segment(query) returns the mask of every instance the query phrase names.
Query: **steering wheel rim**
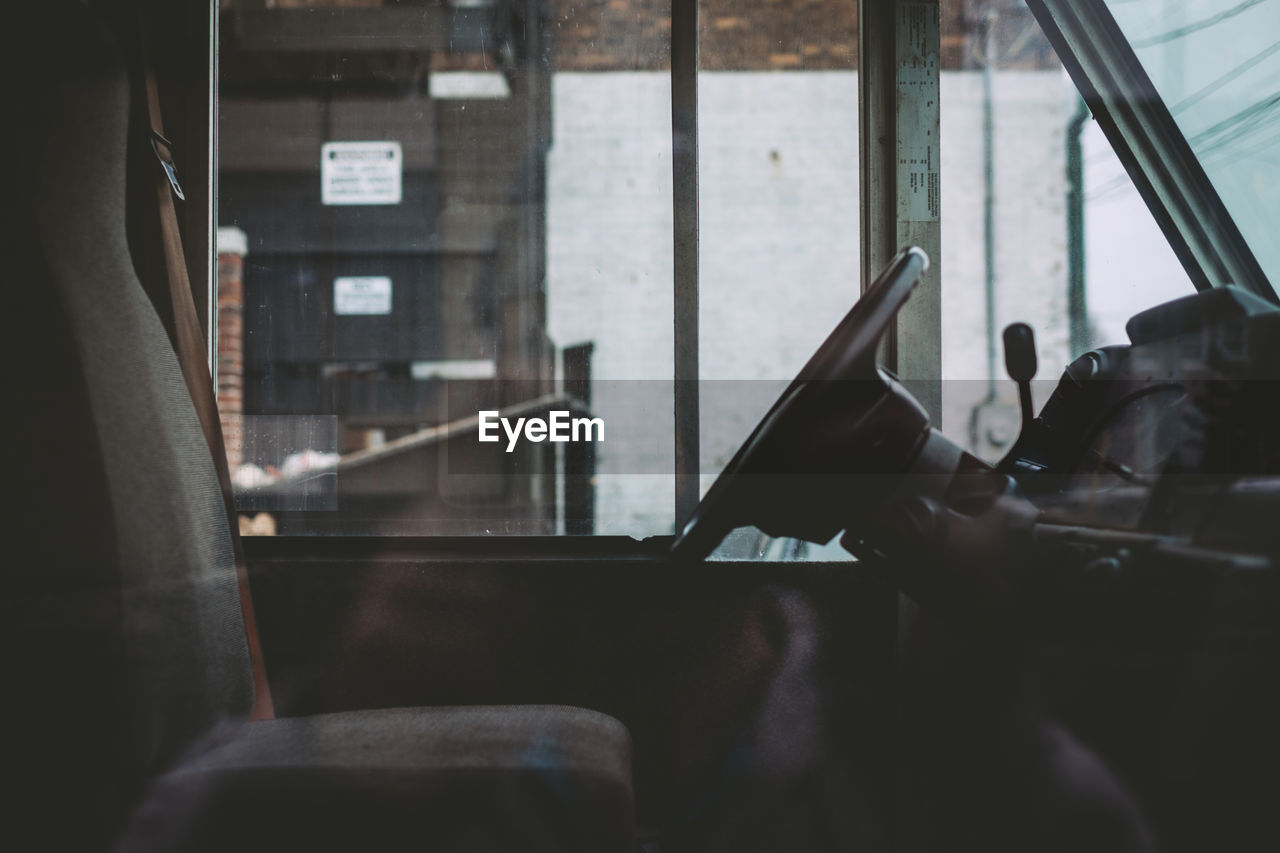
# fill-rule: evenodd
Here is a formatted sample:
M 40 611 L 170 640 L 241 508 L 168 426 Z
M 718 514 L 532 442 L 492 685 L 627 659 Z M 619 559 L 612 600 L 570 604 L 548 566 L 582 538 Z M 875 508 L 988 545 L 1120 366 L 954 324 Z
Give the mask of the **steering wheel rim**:
M 882 437 L 885 461 L 911 455 L 918 450 L 919 439 L 928 429 L 928 417 L 917 401 L 890 375 L 876 365 L 876 351 L 880 340 L 930 264 L 927 255 L 920 248 L 908 247 L 899 252 L 833 330 L 753 430 L 712 485 L 671 547 L 673 559 L 700 560 L 709 555 L 732 529 L 753 524 L 768 533 L 770 526 L 782 532 L 775 534 L 829 540 L 839 529 L 830 530 L 836 516 L 802 522 L 795 519 L 795 503 L 785 510 L 785 501 L 808 505 L 804 492 L 831 478 L 845 475 L 838 463 L 828 466 L 823 457 L 837 456 L 873 433 Z M 828 428 L 818 446 L 791 454 L 785 445 L 822 428 L 824 419 Z M 746 488 L 748 477 L 758 480 L 754 489 Z M 889 467 L 905 471 L 905 461 Z M 791 511 L 792 520 L 782 518 Z

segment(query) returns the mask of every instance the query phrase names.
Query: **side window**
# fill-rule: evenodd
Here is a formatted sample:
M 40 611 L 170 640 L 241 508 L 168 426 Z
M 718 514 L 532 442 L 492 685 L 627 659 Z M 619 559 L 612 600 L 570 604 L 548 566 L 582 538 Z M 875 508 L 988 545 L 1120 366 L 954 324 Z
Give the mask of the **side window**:
M 672 56 L 681 50 L 669 4 L 565 0 L 452 0 L 448 3 L 317 0 L 265 3 L 224 0 L 220 19 L 219 389 L 244 525 L 248 533 L 462 535 L 509 534 L 669 534 L 675 525 L 678 473 L 693 470 L 704 491 L 767 407 L 860 293 L 857 2 L 700 2 L 696 105 L 673 101 Z M 1018 433 L 1017 394 L 1004 376 L 999 332 L 1011 321 L 1030 321 L 1038 334 L 1042 402 L 1063 365 L 1085 348 L 1121 340 L 1128 315 L 1189 290 L 1187 280 L 1029 13 L 1020 2 L 945 0 L 941 5 L 939 174 L 942 230 L 942 429 L 984 459 L 1000 457 Z M 696 195 L 671 177 L 687 156 L 688 116 L 696 117 Z M 748 532 L 735 555 L 811 557 Z M 697 267 L 681 260 L 673 234 L 683 220 L 695 223 Z M 677 462 L 676 439 L 691 432 L 699 439 L 696 458 Z M 697 369 L 696 396 L 675 393 L 691 362 Z M 677 327 L 698 344 L 677 363 Z

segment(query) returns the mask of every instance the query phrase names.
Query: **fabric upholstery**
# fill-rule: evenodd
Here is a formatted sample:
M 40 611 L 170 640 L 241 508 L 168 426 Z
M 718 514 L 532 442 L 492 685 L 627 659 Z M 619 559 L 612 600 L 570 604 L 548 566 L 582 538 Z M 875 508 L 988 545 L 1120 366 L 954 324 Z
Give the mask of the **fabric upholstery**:
M 629 735 L 621 723 L 600 713 L 562 706 L 476 706 L 448 708 L 411 708 L 334 714 L 247 724 L 230 733 L 214 734 L 199 750 L 159 780 L 121 850 L 148 851 L 415 849 L 442 851 L 629 851 L 633 832 Z
M 130 122 L 130 84 L 118 49 L 104 30 L 83 17 L 51 44 L 43 67 L 54 71 L 44 78 L 46 114 L 37 123 L 47 134 L 38 173 L 43 177 L 35 207 L 43 255 L 75 339 L 88 390 L 92 421 L 102 455 L 117 543 L 117 562 L 129 672 L 119 674 L 131 690 L 132 738 L 154 772 L 195 736 L 226 717 L 247 715 L 252 699 L 250 671 L 227 519 L 213 465 L 169 340 L 134 271 L 125 229 L 125 168 Z M 92 565 L 70 570 L 94 573 Z

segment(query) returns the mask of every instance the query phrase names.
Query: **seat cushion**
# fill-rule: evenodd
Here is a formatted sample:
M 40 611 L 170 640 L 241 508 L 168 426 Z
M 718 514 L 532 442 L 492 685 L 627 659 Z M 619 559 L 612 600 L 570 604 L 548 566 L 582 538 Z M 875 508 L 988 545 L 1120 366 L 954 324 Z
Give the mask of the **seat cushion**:
M 361 711 L 251 723 L 217 732 L 157 782 L 134 821 L 123 850 L 288 850 L 577 851 L 629 851 L 634 849 L 630 737 L 622 723 L 595 711 L 561 706 L 474 706 Z

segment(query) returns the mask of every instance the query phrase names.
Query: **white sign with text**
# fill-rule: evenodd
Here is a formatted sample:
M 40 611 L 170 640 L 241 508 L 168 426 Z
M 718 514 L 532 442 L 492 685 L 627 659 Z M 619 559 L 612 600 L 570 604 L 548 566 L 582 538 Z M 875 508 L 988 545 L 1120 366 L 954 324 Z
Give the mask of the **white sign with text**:
M 339 277 L 334 280 L 334 307 L 336 315 L 386 315 L 392 312 L 392 280 L 388 277 L 361 276 L 363 277 Z
M 321 160 L 322 204 L 327 205 L 382 205 L 399 204 L 402 199 L 403 156 L 400 143 L 391 141 L 329 142 L 322 145 Z

